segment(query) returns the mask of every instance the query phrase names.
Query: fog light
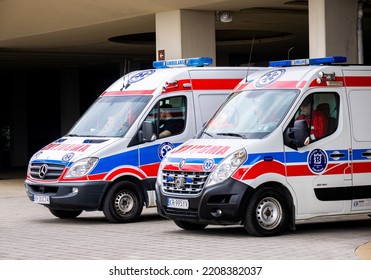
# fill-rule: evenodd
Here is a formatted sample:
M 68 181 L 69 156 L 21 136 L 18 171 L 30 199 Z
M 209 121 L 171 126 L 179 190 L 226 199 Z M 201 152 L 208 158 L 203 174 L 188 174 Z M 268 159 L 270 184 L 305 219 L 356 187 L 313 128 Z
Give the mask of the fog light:
M 74 187 L 72 189 L 72 193 L 77 194 L 78 192 L 78 188 Z
M 222 211 L 219 209 L 213 209 L 215 210 L 211 211 L 211 215 L 215 217 L 220 217 L 222 215 Z

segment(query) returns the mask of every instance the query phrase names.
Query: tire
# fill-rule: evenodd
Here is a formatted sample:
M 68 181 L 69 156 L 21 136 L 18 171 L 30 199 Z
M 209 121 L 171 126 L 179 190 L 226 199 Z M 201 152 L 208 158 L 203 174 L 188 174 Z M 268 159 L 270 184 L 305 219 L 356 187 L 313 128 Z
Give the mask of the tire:
M 250 235 L 257 236 L 271 236 L 278 235 L 287 228 L 287 223 L 289 215 L 286 200 L 283 194 L 275 188 L 268 187 L 259 189 L 253 194 L 247 205 L 244 221 L 244 228 Z
M 49 209 L 50 212 L 55 216 L 62 219 L 71 219 L 75 218 L 81 214 L 83 212 L 79 210 L 74 211 L 62 210 L 53 209 Z
M 204 229 L 207 225 L 208 224 L 202 224 L 187 222 L 178 220 L 174 220 L 174 223 L 179 227 L 185 230 L 200 230 Z
M 138 187 L 133 183 L 126 181 L 121 182 L 117 182 L 112 185 L 105 198 L 103 207 L 103 211 L 105 216 L 110 222 L 117 223 L 125 223 L 132 222 L 138 219 L 143 209 L 143 200 L 142 195 Z

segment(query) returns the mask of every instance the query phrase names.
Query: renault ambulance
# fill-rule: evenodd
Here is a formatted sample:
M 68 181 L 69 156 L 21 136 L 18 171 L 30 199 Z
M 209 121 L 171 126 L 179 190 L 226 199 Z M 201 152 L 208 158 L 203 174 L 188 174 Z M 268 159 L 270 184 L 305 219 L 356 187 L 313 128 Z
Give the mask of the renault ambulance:
M 120 78 L 105 91 L 101 95 L 67 134 L 44 147 L 32 156 L 29 163 L 27 178 L 25 182 L 26 193 L 31 201 L 46 206 L 54 216 L 61 218 L 75 218 L 84 211 L 101 210 L 110 222 L 128 222 L 138 219 L 144 206 L 148 207 L 155 206 L 155 197 L 154 193 L 156 177 L 160 161 L 168 152 L 195 135 L 208 120 L 232 90 L 246 75 L 259 69 L 232 67 L 198 67 L 211 65 L 212 61 L 209 57 L 194 58 L 154 62 L 154 69 L 135 71 Z M 165 129 L 169 132 L 164 138 L 160 136 L 167 120 L 162 119 L 162 110 L 171 116 L 172 126 Z
M 272 62 L 267 70 L 256 72 L 241 82 L 195 139 L 190 140 L 170 152 L 162 162 L 156 184 L 158 212 L 165 217 L 173 219 L 176 225 L 185 230 L 203 229 L 208 225 L 223 225 L 242 224 L 249 234 L 257 236 L 268 236 L 277 235 L 287 229 L 295 229 L 295 225 L 318 217 L 323 220 L 362 214 L 371 215 L 371 122 L 369 118 L 371 99 L 371 66 L 340 64 L 347 61 L 345 57 L 328 57 L 323 58 Z

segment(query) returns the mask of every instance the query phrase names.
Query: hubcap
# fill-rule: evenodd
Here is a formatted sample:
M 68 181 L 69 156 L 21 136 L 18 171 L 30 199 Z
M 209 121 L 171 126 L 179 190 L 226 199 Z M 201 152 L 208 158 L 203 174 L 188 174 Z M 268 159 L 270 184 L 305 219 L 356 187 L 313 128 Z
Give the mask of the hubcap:
M 262 228 L 269 230 L 271 230 L 278 226 L 280 222 L 282 219 L 282 208 L 280 204 L 276 199 L 271 197 L 267 197 L 260 201 L 260 202 L 257 206 L 256 213 L 256 217 L 258 222 Z
M 135 204 L 134 198 L 133 197 L 130 193 L 126 192 L 121 192 L 119 193 L 118 193 L 115 199 L 115 203 L 114 204 L 116 212 L 120 215 L 123 216 L 130 212 L 134 208 Z

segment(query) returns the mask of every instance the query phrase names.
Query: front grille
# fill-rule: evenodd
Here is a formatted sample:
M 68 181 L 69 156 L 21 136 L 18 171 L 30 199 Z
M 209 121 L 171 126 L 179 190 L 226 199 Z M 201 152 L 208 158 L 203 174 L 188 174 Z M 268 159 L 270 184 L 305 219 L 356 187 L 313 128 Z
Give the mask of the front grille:
M 197 209 L 189 209 L 185 210 L 181 209 L 177 209 L 165 207 L 164 209 L 166 213 L 174 215 L 184 216 L 191 217 L 197 217 Z
M 32 189 L 33 193 L 37 193 L 42 194 L 49 193 L 56 194 L 58 191 L 59 187 L 55 186 L 48 186 L 32 185 L 27 186 L 31 189 Z
M 50 180 L 54 180 L 58 179 L 61 175 L 65 167 L 64 165 L 47 163 L 32 163 L 30 167 L 30 176 L 35 179 Z
M 200 194 L 208 177 L 209 173 L 205 172 L 193 172 L 173 171 L 163 170 L 162 172 L 163 184 L 162 188 L 163 192 L 170 194 L 182 194 L 195 195 Z

